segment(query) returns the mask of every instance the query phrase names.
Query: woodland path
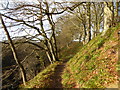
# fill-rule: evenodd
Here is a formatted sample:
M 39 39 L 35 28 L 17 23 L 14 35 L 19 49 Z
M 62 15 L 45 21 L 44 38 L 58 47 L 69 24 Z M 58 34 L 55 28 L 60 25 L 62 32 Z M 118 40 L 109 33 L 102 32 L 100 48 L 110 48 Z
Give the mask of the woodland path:
M 56 66 L 54 74 L 51 79 L 52 79 L 53 83 L 52 88 L 63 88 L 62 81 L 62 74 L 66 65 L 66 64 L 68 60 L 67 60 L 65 61 L 64 61 L 60 64 Z

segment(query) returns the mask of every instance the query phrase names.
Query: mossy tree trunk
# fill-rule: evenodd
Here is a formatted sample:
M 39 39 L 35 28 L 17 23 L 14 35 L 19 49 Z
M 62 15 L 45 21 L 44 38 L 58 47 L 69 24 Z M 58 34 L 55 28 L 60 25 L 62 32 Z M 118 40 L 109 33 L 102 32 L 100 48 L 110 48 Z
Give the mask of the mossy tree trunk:
M 91 39 L 91 10 L 90 5 L 91 7 L 91 2 L 89 2 L 87 6 L 87 10 L 88 18 L 88 41 L 87 41 L 88 43 Z

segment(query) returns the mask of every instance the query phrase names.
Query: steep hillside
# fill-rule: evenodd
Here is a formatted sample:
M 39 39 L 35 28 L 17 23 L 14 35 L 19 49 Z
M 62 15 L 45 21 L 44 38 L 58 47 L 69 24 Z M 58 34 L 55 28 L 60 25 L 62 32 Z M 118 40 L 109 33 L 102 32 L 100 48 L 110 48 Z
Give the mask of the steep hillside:
M 69 88 L 102 88 L 113 87 L 117 82 L 118 84 L 117 77 L 118 79 L 117 73 L 117 69 L 116 69 L 118 58 L 118 32 L 120 29 L 120 23 L 119 25 L 115 27 L 108 30 L 104 36 L 101 35 L 101 34 L 93 39 L 85 46 L 81 49 L 79 51 L 74 57 L 67 62 L 66 67 L 62 76 L 63 80 L 62 81 L 63 86 Z M 117 85 L 116 86 L 117 88 Z
M 81 44 L 74 45 L 71 47 L 67 49 L 65 48 L 63 49 L 61 59 L 64 61 L 57 62 L 51 65 L 44 70 L 35 77 L 32 80 L 28 81 L 26 86 L 21 85 L 20 87 L 23 88 L 65 88 L 100 88 L 117 87 L 118 79 L 117 73 L 117 69 L 118 53 L 118 32 L 120 29 L 120 24 L 115 27 L 111 28 L 106 32 L 104 36 L 101 35 L 101 34 L 94 38 L 87 44 L 81 48 Z M 77 53 L 75 56 L 74 54 L 77 52 Z
M 58 88 L 62 87 L 61 82 L 62 80 L 61 76 L 63 71 L 65 67 L 66 62 L 76 54 L 82 46 L 82 43 L 74 42 L 70 44 L 69 47 L 66 47 L 62 48 L 59 54 L 59 57 L 61 61 L 59 62 L 55 62 L 54 64 L 50 65 L 41 72 L 35 77 L 31 80 L 29 81 L 28 81 L 26 86 L 21 85 L 20 88 L 52 88 L 56 87 L 56 88 L 60 87 Z
M 50 64 L 48 60 L 44 51 L 42 50 L 34 50 L 36 49 L 40 49 L 28 43 L 18 43 L 20 44 L 15 44 L 15 45 L 17 52 L 19 60 L 21 60 L 26 72 L 27 80 L 31 80 L 32 79 L 41 71 Z M 10 89 L 14 87 L 14 88 L 18 87 L 19 84 L 22 83 L 21 76 L 19 72 L 19 69 L 15 61 L 11 50 L 8 44 L 6 43 L 7 44 L 2 43 L 2 75 L 3 73 L 2 78 L 2 88 L 5 89 Z M 37 58 L 38 55 L 40 55 L 40 59 Z M 21 39 L 18 40 L 21 41 Z

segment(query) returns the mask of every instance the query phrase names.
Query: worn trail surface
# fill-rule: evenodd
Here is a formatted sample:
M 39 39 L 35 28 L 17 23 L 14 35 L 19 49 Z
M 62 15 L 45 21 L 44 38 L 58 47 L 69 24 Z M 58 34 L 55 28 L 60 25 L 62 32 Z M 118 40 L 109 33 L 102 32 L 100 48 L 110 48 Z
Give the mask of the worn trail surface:
M 62 83 L 61 84 L 62 80 L 62 76 L 61 78 L 63 72 L 66 65 L 66 62 L 68 61 L 64 61 L 64 62 L 56 66 L 54 74 L 51 79 L 52 79 L 53 83 L 52 88 L 63 88 Z

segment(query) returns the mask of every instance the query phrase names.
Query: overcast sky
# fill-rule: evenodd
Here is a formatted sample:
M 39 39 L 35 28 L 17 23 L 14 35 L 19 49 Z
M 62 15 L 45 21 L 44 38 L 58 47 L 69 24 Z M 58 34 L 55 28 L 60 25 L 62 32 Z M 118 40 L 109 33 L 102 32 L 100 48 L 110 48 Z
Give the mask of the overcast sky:
M 5 13 L 1 10 L 2 9 L 2 6 L 6 6 L 7 2 L 13 3 L 12 2 L 18 1 L 17 2 L 34 2 L 34 3 L 37 3 L 38 2 L 38 0 L 0 0 L 0 13 Z M 54 2 L 57 1 L 57 2 L 63 2 L 64 1 L 65 2 L 66 1 L 70 2 L 70 1 L 77 1 L 78 2 L 78 1 L 94 1 L 97 2 L 98 1 L 100 2 L 100 1 L 104 1 L 104 0 L 46 0 L 46 1 Z M 3 29 L 0 28 L 0 42 L 3 38 L 5 36 L 5 33 L 4 33 Z M 24 33 L 20 33 L 18 35 L 23 35 Z M 14 33 L 10 33 L 13 37 Z M 114 0 L 114 1 L 120 1 L 120 0 Z M 106 1 L 111 1 L 111 0 L 106 0 Z M 18 27 L 16 27 L 16 30 Z M 13 29 L 12 27 L 11 29 Z M 15 26 L 14 29 L 15 29 Z M 0 26 L 0 27 L 2 27 Z M 1 25 L 1 24 L 0 24 Z
M 23 2 L 33 2 L 33 0 L 0 0 L 0 13 L 4 13 L 5 11 L 1 10 L 1 9 L 3 9 L 3 7 L 5 7 L 7 5 L 7 2 L 9 2 L 9 7 L 11 7 L 12 6 L 12 2 L 18 1 L 17 2 L 20 2 L 23 1 Z M 21 28 L 21 26 L 11 27 L 11 28 L 8 28 L 8 30 L 11 36 L 16 37 L 16 36 L 23 36 L 26 35 L 26 32 L 13 32 L 13 31 L 16 31 L 18 28 Z M 6 40 L 5 33 L 4 33 L 4 30 L 2 28 L 0 28 L 0 41 L 2 41 L 2 40 Z M 8 22 L 12 22 L 10 20 L 7 19 L 7 20 L 4 19 L 4 20 L 6 23 L 5 24 Z M 31 30 L 32 32 L 30 32 L 32 36 L 33 34 L 35 34 L 34 30 Z M 49 26 L 47 25 L 47 22 L 45 23 L 46 25 L 45 25 L 45 28 L 47 29 Z M 34 3 L 37 3 L 37 0 L 34 0 Z M 53 1 L 53 0 L 49 0 L 49 1 Z M 1 27 L 1 24 L 0 24 L 0 27 Z M 59 0 L 56 0 L 59 1 Z M 54 0 L 55 1 L 55 0 Z M 61 0 L 60 0 L 61 1 Z M 4 17 L 3 17 L 4 18 Z M 55 19 L 55 18 L 54 18 Z M 7 24 L 8 25 L 8 24 Z

